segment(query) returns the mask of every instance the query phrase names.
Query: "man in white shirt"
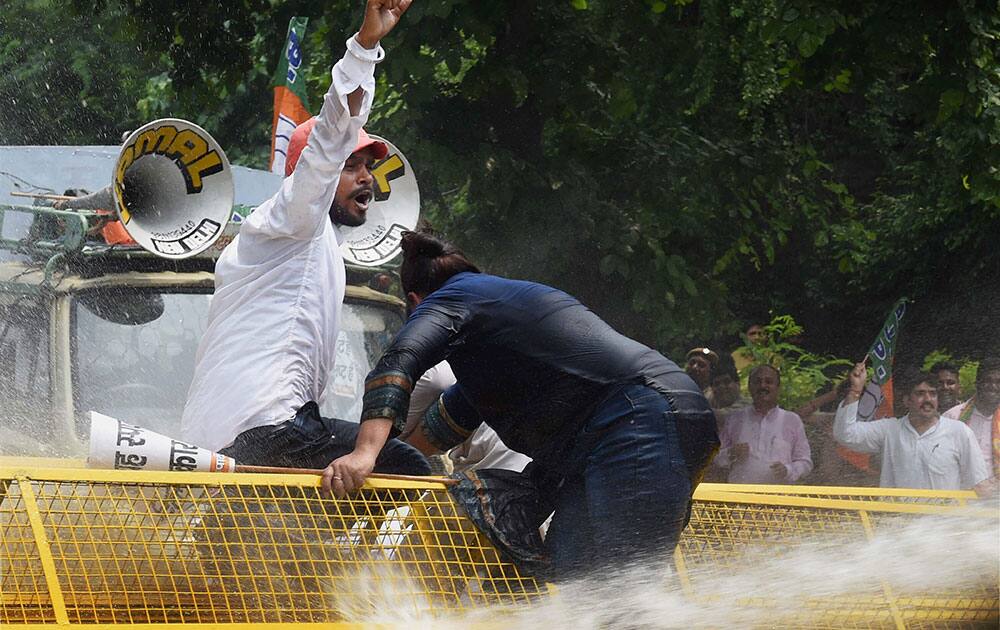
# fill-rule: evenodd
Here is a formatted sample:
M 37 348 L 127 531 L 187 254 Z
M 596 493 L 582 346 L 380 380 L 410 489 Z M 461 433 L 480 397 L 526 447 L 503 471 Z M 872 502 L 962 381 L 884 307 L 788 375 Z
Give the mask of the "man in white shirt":
M 994 478 L 1000 477 L 1000 359 L 993 357 L 982 360 L 977 370 L 975 395 L 966 402 L 953 406 L 943 415 L 961 421 L 969 427 L 975 436 L 988 467 Z
M 385 57 L 379 41 L 394 28 L 412 0 L 368 0 L 360 32 L 348 40 L 346 54 L 332 69 L 332 82 L 319 115 L 296 131 L 292 139 L 303 147 L 298 157 L 289 152 L 286 177 L 278 193 L 253 211 L 216 263 L 216 286 L 209 313 L 209 322 L 197 354 L 195 372 L 182 419 L 182 435 L 187 441 L 228 454 L 243 463 L 321 468 L 353 447 L 358 425 L 320 417 L 317 405 L 332 371 L 346 282 L 339 225 L 361 225 L 373 196 L 372 164 L 386 153 L 386 145 L 371 140 L 363 130 L 373 102 L 375 65 Z M 395 441 L 382 454 L 400 455 L 398 463 L 380 467 L 385 472 L 427 472 L 426 459 L 413 457 L 416 449 Z
M 881 454 L 882 461 L 880 486 L 945 490 L 973 489 L 982 496 L 990 491 L 987 468 L 972 431 L 959 421 L 939 416 L 937 408 L 937 390 L 934 378 L 930 374 L 899 372 L 894 379 L 908 412 L 903 418 L 885 418 L 869 422 L 857 422 L 858 403 L 867 379 L 865 363 L 858 363 L 849 375 L 850 390 L 836 413 L 833 430 L 837 441 L 855 451 Z
M 760 365 L 751 372 L 748 383 L 753 404 L 730 414 L 725 421 L 720 434 L 721 448 L 715 459 L 715 465 L 728 471 L 727 481 L 731 483 L 793 483 L 810 472 L 813 466 L 810 449 L 802 421 L 795 413 L 782 409 L 777 405 L 780 392 L 780 372 L 771 365 Z

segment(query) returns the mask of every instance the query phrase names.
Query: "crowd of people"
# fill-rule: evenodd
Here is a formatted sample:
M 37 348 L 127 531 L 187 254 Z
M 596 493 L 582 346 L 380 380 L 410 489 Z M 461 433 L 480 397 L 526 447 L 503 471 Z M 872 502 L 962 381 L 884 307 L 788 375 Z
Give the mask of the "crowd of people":
M 713 481 L 750 484 L 803 483 L 818 485 L 873 485 L 944 490 L 973 489 L 982 494 L 990 492 L 1000 470 L 1000 357 L 984 357 L 979 363 L 973 392 L 962 392 L 958 366 L 951 362 L 937 362 L 926 372 L 903 366 L 897 368 L 894 386 L 902 417 L 886 417 L 867 422 L 858 420 L 858 403 L 868 379 L 864 364 L 857 365 L 839 385 L 792 411 L 778 406 L 781 384 L 781 361 L 778 355 L 756 366 L 746 346 L 726 355 L 698 346 L 687 353 L 685 370 L 702 388 L 716 413 L 721 446 L 707 477 Z M 748 345 L 762 345 L 766 338 L 764 326 L 754 324 L 745 332 Z M 748 372 L 748 399 L 743 395 L 738 367 Z M 822 466 L 814 466 L 814 457 L 822 460 Z
M 973 392 L 962 392 L 958 365 L 949 361 L 935 363 L 927 372 L 901 366 L 894 383 L 902 415 L 869 422 L 857 421 L 858 398 L 867 380 L 867 370 L 857 367 L 835 387 L 793 410 L 780 407 L 781 381 L 780 357 L 771 357 L 772 362 L 755 365 L 741 349 L 723 355 L 703 346 L 689 350 L 683 369 L 702 390 L 715 413 L 721 446 L 705 476 L 706 481 L 752 484 L 806 483 L 815 485 L 870 486 L 947 490 L 972 489 L 987 494 L 1000 474 L 1000 357 L 985 357 L 979 364 Z M 473 437 L 448 452 L 450 468 L 459 471 L 497 467 L 521 471 L 530 459 L 508 448 L 485 424 Z M 765 339 L 764 326 L 753 325 L 745 333 L 749 344 L 760 343 Z M 452 380 L 416 388 L 440 393 Z M 748 374 L 746 395 L 743 390 L 738 364 Z
M 809 478 L 814 461 L 800 414 L 778 407 L 782 372 L 773 364 L 751 365 L 752 358 L 737 352 L 724 362 L 710 348 L 693 348 L 683 368 L 660 353 L 621 334 L 570 295 L 545 285 L 486 274 L 465 254 L 436 234 L 404 232 L 400 278 L 409 317 L 366 379 L 361 417 L 344 420 L 321 417 L 317 404 L 333 366 L 346 280 L 341 252 L 342 228 L 363 224 L 374 196 L 373 163 L 386 155 L 386 145 L 368 136 L 363 129 L 374 100 L 374 68 L 386 56 L 379 41 L 396 27 L 411 0 L 368 0 L 361 29 L 349 38 L 319 115 L 295 130 L 288 147 L 286 177 L 278 193 L 251 213 L 216 263 L 215 290 L 183 417 L 183 438 L 250 464 L 324 468 L 322 489 L 339 498 L 358 490 L 372 471 L 425 474 L 432 469 L 425 457 L 446 453 L 454 469 L 508 471 L 533 488 L 534 530 L 552 513 L 545 541 L 557 576 L 651 555 L 667 562 L 690 515 L 692 493 L 707 471 L 743 483 L 795 483 Z M 978 487 L 986 480 L 978 432 L 995 430 L 1000 371 L 984 361 L 975 397 L 957 408 L 958 420 L 938 419 L 936 381 L 916 380 L 906 386 L 908 417 L 861 424 L 852 416 L 864 366 L 855 369 L 833 428 L 835 435 L 851 449 L 882 453 L 884 482 L 937 488 Z M 740 390 L 740 368 L 749 369 L 749 401 Z M 757 339 L 764 330 L 750 329 L 748 338 Z M 996 444 L 995 432 L 982 445 Z

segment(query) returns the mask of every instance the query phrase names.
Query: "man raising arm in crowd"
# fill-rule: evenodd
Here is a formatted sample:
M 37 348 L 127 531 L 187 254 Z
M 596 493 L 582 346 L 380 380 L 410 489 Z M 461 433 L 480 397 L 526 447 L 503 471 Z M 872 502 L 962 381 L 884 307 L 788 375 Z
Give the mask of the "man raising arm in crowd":
M 371 140 L 363 130 L 373 101 L 375 64 L 385 56 L 379 43 L 396 25 L 412 0 L 368 0 L 360 31 L 347 41 L 347 52 L 332 70 L 332 82 L 319 116 L 300 126 L 290 142 L 286 177 L 278 193 L 253 211 L 216 264 L 216 288 L 209 312 L 209 323 L 197 354 L 195 372 L 182 419 L 182 434 L 187 441 L 230 455 L 241 463 L 303 467 L 323 467 L 334 457 L 352 450 L 358 429 L 357 424 L 320 417 L 318 403 L 333 368 L 346 282 L 339 226 L 362 225 L 373 196 L 372 163 L 386 154 L 387 146 Z M 378 469 L 385 472 L 429 473 L 427 461 L 414 449 L 395 440 L 379 454 Z
M 927 373 L 899 371 L 894 379 L 908 412 L 903 418 L 885 418 L 869 422 L 857 422 L 858 403 L 867 379 L 865 363 L 857 363 L 849 375 L 850 388 L 835 417 L 834 436 L 843 445 L 860 452 L 881 454 L 882 460 L 880 487 L 920 488 L 942 490 L 974 489 L 980 496 L 990 492 L 989 475 L 979 447 L 971 430 L 959 421 L 939 416 L 937 406 L 937 392 L 935 379 Z

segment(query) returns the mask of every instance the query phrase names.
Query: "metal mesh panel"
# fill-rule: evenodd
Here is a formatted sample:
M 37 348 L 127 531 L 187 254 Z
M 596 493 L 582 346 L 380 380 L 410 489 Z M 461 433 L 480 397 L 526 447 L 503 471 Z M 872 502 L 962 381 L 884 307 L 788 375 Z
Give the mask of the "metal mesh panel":
M 708 583 L 758 562 L 793 556 L 796 551 L 819 542 L 834 548 L 838 543 L 855 546 L 882 532 L 892 532 L 912 523 L 917 515 L 945 514 L 975 497 L 972 492 L 935 493 L 928 491 L 861 489 L 853 495 L 850 488 L 831 489 L 787 486 L 746 486 L 735 489 L 725 484 L 703 484 L 696 496 L 691 522 L 679 544 L 677 562 L 686 591 L 697 600 L 713 601 L 699 586 L 700 581 Z M 851 628 L 856 627 L 950 627 L 987 625 L 995 627 L 1000 616 L 996 572 L 973 585 L 963 584 L 961 589 L 907 592 L 878 575 L 859 576 L 848 593 L 799 600 L 792 607 L 771 597 L 749 597 L 729 604 L 756 610 L 769 627 Z M 973 513 L 984 519 L 984 525 L 995 526 L 997 516 L 986 509 Z M 758 585 L 748 587 L 748 593 L 760 590 Z
M 441 483 L 372 481 L 370 487 L 346 501 L 321 497 L 315 477 L 18 468 L 0 469 L 0 626 L 59 622 L 73 624 L 327 624 L 340 621 L 378 621 L 380 612 L 390 610 L 399 618 L 453 617 L 482 607 L 530 604 L 548 590 L 504 560 L 457 509 Z M 763 556 L 778 558 L 811 541 L 857 543 L 910 522 L 918 515 L 946 512 L 965 502 L 971 494 L 859 490 L 702 484 L 676 557 L 680 581 L 690 598 L 715 604 L 713 594 L 698 586 Z M 958 625 L 997 624 L 997 580 L 995 574 L 975 588 L 930 593 L 904 593 L 874 575 L 854 586 L 853 592 L 793 602 L 793 608 L 760 596 L 716 602 L 721 606 L 746 608 L 753 622 L 778 627 L 954 627 Z
M 909 628 L 952 628 L 964 622 L 978 622 L 985 627 L 997 628 L 1000 615 L 998 596 L 998 580 L 1000 576 L 995 573 L 978 581 L 978 586 L 965 585 L 961 588 L 939 588 L 930 593 L 896 592 L 894 603 Z M 909 519 L 904 515 L 887 512 L 873 512 L 866 515 L 870 522 L 874 533 L 890 533 L 905 525 Z M 992 514 L 994 521 L 1000 515 Z M 999 570 L 1000 564 L 995 564 Z M 987 522 L 984 518 L 984 527 Z
M 190 483 L 188 474 L 141 474 L 104 471 L 89 480 L 69 480 L 95 471 L 62 471 L 46 480 L 15 478 L 2 505 L 0 561 L 3 565 L 1 622 L 5 624 L 58 621 L 53 608 L 64 609 L 68 623 L 326 623 L 347 618 L 369 618 L 385 607 L 418 615 L 452 614 L 466 608 L 527 602 L 546 588 L 504 561 L 467 519 L 458 515 L 443 485 L 384 482 L 344 501 L 320 497 L 315 478 L 256 476 L 252 485 L 242 476 L 216 475 L 210 483 Z M 46 581 L 44 556 L 48 554 L 57 594 Z M 22 488 L 35 495 L 31 507 L 23 501 Z M 34 513 L 41 527 L 34 532 L 29 521 Z M 48 552 L 40 552 L 38 534 L 43 538 Z
M 684 568 L 689 592 L 696 597 L 705 598 L 705 590 L 699 586 L 701 581 L 712 583 L 763 558 L 779 558 L 793 552 L 803 540 L 820 538 L 831 543 L 855 543 L 865 539 L 865 533 L 856 513 L 844 510 L 805 510 L 799 507 L 703 500 L 695 504 L 689 529 L 682 538 L 678 550 L 681 564 Z M 789 615 L 785 609 L 769 615 L 768 610 L 781 608 L 780 603 L 766 597 L 748 597 L 735 603 L 740 606 L 760 609 L 762 616 L 769 616 L 769 625 L 824 627 L 854 627 L 859 620 L 862 627 L 878 626 L 883 621 L 892 622 L 892 617 L 877 580 L 859 587 L 852 597 L 795 602 L 800 612 Z M 748 585 L 748 593 L 759 593 L 761 585 Z M 861 619 L 856 618 L 857 612 L 865 612 Z
M 0 622 L 13 624 L 18 623 L 56 622 L 55 614 L 49 595 L 35 537 L 17 484 L 8 479 L 0 479 L 0 607 Z

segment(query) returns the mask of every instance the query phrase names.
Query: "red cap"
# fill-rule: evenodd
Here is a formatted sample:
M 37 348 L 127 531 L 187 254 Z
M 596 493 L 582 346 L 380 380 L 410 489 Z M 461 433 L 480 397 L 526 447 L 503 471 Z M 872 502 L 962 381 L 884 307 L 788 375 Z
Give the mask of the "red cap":
M 309 136 L 316 124 L 317 118 L 313 117 L 296 127 L 291 136 L 287 149 L 285 167 L 285 173 L 286 177 L 292 173 L 304 148 L 308 141 Z M 357 144 L 353 152 L 357 152 L 368 147 L 373 147 L 375 158 L 380 159 L 385 158 L 388 152 L 388 147 L 384 142 L 372 139 L 364 129 L 360 129 Z

